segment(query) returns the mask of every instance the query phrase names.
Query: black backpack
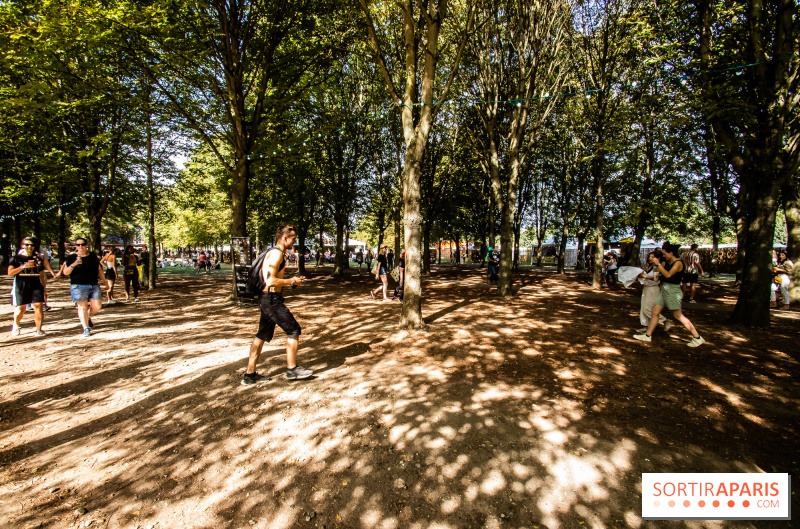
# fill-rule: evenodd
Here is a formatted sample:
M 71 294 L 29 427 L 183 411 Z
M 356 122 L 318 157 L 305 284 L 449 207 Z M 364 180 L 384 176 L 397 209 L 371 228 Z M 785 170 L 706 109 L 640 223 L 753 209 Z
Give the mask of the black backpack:
M 261 252 L 254 261 L 251 266 L 248 278 L 246 291 L 248 295 L 251 295 L 256 297 L 262 294 L 266 285 L 264 281 L 263 274 L 261 273 L 266 255 L 272 250 L 276 249 L 280 250 L 280 248 L 273 246 Z M 283 252 L 280 253 L 283 259 Z

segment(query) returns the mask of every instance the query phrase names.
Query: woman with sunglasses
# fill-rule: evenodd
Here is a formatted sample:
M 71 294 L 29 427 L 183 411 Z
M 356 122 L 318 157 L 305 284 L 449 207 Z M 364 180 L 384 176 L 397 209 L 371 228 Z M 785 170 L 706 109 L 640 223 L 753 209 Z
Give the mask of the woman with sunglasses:
M 99 257 L 93 252 L 89 252 L 86 238 L 77 238 L 75 242 L 76 253 L 68 255 L 65 260 L 64 274 L 70 278 L 70 290 L 73 302 L 77 305 L 78 316 L 83 328 L 83 335 L 87 337 L 91 335 L 93 324 L 91 319 L 102 307 L 102 296 L 99 281 L 105 279 Z
M 34 312 L 35 336 L 45 336 L 42 326 L 43 321 L 44 287 L 40 279 L 40 272 L 44 269 L 43 260 L 35 250 L 36 245 L 33 239 L 27 238 L 22 241 L 22 250 L 9 260 L 8 275 L 14 277 L 11 295 L 11 302 L 14 309 L 11 334 L 18 337 L 21 333 L 20 326 L 22 317 L 26 311 L 28 303 L 32 305 Z

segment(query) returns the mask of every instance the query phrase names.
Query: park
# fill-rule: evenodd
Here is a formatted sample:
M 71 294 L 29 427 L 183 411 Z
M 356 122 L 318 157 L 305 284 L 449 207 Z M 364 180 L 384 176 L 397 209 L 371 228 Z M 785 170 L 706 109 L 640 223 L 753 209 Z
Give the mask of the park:
M 0 4 L 0 318 L 0 526 L 12 528 L 528 528 L 789 528 L 797 494 L 768 484 L 776 476 L 796 476 L 800 407 L 800 107 L 800 8 L 795 1 L 695 2 L 532 0 L 361 0 L 109 2 L 32 0 Z M 652 474 L 764 476 L 756 489 L 776 496 L 649 499 Z

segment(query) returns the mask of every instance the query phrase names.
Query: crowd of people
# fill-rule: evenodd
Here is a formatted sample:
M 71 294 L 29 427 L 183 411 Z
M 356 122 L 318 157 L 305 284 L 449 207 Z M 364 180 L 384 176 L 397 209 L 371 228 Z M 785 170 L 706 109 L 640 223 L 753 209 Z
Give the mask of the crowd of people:
M 138 254 L 130 244 L 120 256 L 115 246 L 107 246 L 101 257 L 89 250 L 87 238 L 79 237 L 74 242 L 75 251 L 66 255 L 57 272 L 51 266 L 52 253 L 41 249 L 39 241 L 33 237 L 27 237 L 21 241 L 21 249 L 9 259 L 8 275 L 13 277 L 11 302 L 14 309 L 11 335 L 20 336 L 22 318 L 28 309 L 34 309 L 35 336 L 46 336 L 42 328 L 45 311 L 49 310 L 47 303 L 47 272 L 54 281 L 62 276 L 69 278 L 71 300 L 76 308 L 83 336 L 91 336 L 93 325 L 92 316 L 102 309 L 102 285 L 105 285 L 107 304 L 117 304 L 114 289 L 119 275 L 117 269 L 121 265 L 125 289 L 125 302 L 133 301 L 137 303 L 141 288 L 148 289 L 149 265 L 149 255 L 146 245 Z M 145 284 L 140 284 L 140 274 Z
M 13 279 L 11 302 L 14 307 L 11 335 L 21 335 L 21 320 L 28 309 L 34 310 L 34 336 L 46 336 L 42 327 L 47 304 L 47 273 L 54 280 L 62 276 L 69 277 L 71 295 L 84 336 L 92 336 L 93 318 L 103 307 L 101 284 L 105 284 L 107 304 L 117 303 L 114 290 L 121 266 L 125 289 L 125 302 L 138 302 L 140 289 L 149 287 L 140 285 L 139 277 L 148 277 L 147 270 L 138 269 L 150 263 L 146 246 L 138 253 L 130 244 L 120 255 L 116 247 L 108 246 L 101 257 L 89 250 L 87 238 L 79 237 L 74 241 L 75 251 L 67 255 L 57 272 L 51 267 L 51 252 L 41 250 L 37 238 L 27 236 L 8 264 L 8 273 Z M 686 346 L 697 347 L 706 343 L 693 324 L 682 312 L 682 301 L 688 293 L 688 302 L 693 303 L 699 278 L 704 275 L 696 244 L 681 255 L 679 245 L 668 243 L 648 254 L 645 267 L 637 277 L 643 285 L 639 318 L 642 326 L 633 337 L 649 343 L 659 325 L 667 332 L 674 325 L 663 313 L 670 312 L 674 320 L 682 324 L 693 337 Z M 272 339 L 276 325 L 287 335 L 287 379 L 309 378 L 313 372 L 297 365 L 297 351 L 301 327 L 285 305 L 282 293 L 283 286 L 297 287 L 306 280 L 300 276 L 284 279 L 287 256 L 292 256 L 296 235 L 293 226 L 283 225 L 276 232 L 276 245 L 265 251 L 258 278 L 262 280 L 258 295 L 261 317 L 258 331 L 251 345 L 247 370 L 241 384 L 250 385 L 270 379 L 257 373 L 256 366 L 264 344 Z M 374 259 L 371 250 L 353 252 L 349 257 L 357 263 L 359 275 L 363 262 L 381 285 L 369 292 L 374 300 L 380 292 L 383 302 L 403 299 L 405 276 L 405 252 L 401 253 L 395 268 L 393 251 L 382 245 Z M 784 250 L 777 250 L 773 262 L 772 306 L 778 307 L 778 295 L 782 298 L 784 310 L 790 307 L 789 286 L 794 265 Z M 500 257 L 495 248 L 490 247 L 487 254 L 489 283 L 497 283 Z M 192 256 L 196 273 L 213 267 L 210 256 L 203 251 Z M 620 267 L 612 252 L 605 263 L 605 277 L 615 276 Z M 390 298 L 389 276 L 394 279 L 395 287 Z M 317 250 L 317 264 L 321 260 L 322 252 Z

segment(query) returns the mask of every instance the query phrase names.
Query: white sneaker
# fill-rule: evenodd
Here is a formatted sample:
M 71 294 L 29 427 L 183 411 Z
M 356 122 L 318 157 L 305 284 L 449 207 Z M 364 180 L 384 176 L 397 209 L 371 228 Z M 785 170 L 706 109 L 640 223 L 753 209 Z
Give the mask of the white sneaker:
M 46 336 L 46 334 L 44 331 L 40 330 L 36 330 L 34 334 L 38 337 Z
M 637 334 L 632 337 L 635 339 L 646 342 L 651 342 L 651 336 L 649 336 L 645 334 Z
M 20 328 L 16 326 L 12 326 L 11 335 L 14 336 L 18 336 L 22 333 L 21 332 Z
M 696 337 L 698 338 L 694 338 L 686 344 L 689 347 L 693 347 L 691 348 L 697 347 L 705 343 L 705 340 L 701 337 Z
M 673 326 L 673 322 L 669 320 L 666 320 L 664 324 L 664 331 L 666 332 L 670 330 Z

